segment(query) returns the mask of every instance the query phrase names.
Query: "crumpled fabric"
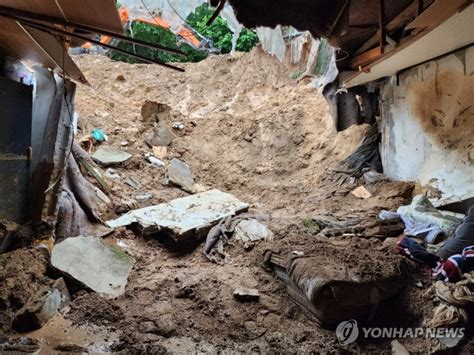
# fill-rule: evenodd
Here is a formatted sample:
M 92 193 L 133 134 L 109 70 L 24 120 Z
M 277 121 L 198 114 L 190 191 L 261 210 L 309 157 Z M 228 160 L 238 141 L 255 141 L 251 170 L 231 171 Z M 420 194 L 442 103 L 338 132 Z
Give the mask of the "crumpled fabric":
M 460 306 L 465 306 L 470 303 L 474 302 L 474 273 L 466 274 L 462 280 L 454 284 L 448 284 L 441 281 L 437 281 L 434 286 L 436 294 L 440 299 L 447 303 L 451 305 Z
M 225 245 L 232 244 L 228 241 L 234 232 L 237 225 L 244 220 L 255 218 L 255 216 L 249 213 L 240 215 L 223 217 L 208 233 L 203 251 L 206 257 L 211 261 L 218 262 L 223 259 L 226 263 L 228 259 L 228 254 L 224 250 Z
M 451 325 L 463 324 L 467 323 L 468 317 L 467 312 L 463 308 L 449 305 L 443 303 L 435 308 L 433 317 L 427 324 L 428 327 L 433 328 L 447 327 Z
M 399 207 L 396 213 L 382 210 L 379 216 L 382 219 L 390 219 L 399 216 L 403 221 L 406 227 L 404 233 L 409 236 L 414 236 L 425 239 L 428 243 L 432 244 L 437 243 L 441 236 L 448 236 L 452 235 L 456 227 L 462 222 L 461 218 L 458 218 L 446 213 L 442 213 L 433 206 L 426 196 L 420 195 L 415 197 L 410 205 Z M 449 255 L 442 258 L 447 259 Z
M 462 280 L 454 284 L 448 284 L 438 280 L 434 285 L 434 289 L 437 297 L 441 300 L 441 304 L 436 307 L 434 311 L 433 317 L 427 324 L 431 328 L 446 327 L 452 325 L 466 324 L 468 321 L 468 315 L 465 309 L 467 305 L 474 302 L 474 273 L 464 275 Z

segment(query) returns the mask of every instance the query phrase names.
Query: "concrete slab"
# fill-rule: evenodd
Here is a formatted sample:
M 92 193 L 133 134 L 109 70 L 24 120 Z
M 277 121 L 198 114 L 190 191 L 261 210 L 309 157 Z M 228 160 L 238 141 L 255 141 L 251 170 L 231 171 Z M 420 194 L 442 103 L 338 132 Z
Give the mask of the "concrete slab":
M 53 248 L 51 256 L 51 265 L 60 272 L 86 286 L 94 291 L 114 297 L 121 295 L 124 291 L 127 283 L 128 277 L 133 265 L 133 261 L 123 250 L 118 247 L 105 245 L 99 238 L 78 236 L 69 238 L 58 244 Z
M 132 155 L 124 151 L 111 147 L 104 146 L 99 148 L 92 156 L 95 161 L 105 167 L 111 166 L 115 166 L 124 164 L 132 159 Z
M 206 235 L 210 228 L 223 218 L 247 210 L 250 206 L 229 194 L 215 189 L 201 193 L 174 200 L 168 203 L 144 208 L 132 211 L 115 220 L 111 220 L 105 223 L 112 228 L 116 228 L 130 225 L 136 222 L 141 227 L 143 234 L 148 235 L 160 232 L 166 232 L 177 241 L 189 237 L 200 237 Z

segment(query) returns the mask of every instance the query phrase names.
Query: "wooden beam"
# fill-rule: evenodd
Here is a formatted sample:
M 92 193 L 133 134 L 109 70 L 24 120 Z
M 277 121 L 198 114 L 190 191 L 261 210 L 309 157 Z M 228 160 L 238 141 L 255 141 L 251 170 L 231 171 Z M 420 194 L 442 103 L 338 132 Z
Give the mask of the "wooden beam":
M 363 66 L 371 63 L 379 58 L 383 55 L 383 51 L 381 47 L 377 47 L 373 49 L 372 49 L 361 54 L 353 58 L 352 59 L 350 63 L 351 67 L 358 70 L 360 66 Z
M 380 34 L 379 39 L 379 46 L 382 54 L 384 53 L 385 39 L 386 33 L 384 24 L 385 18 L 385 5 L 384 0 L 379 0 L 379 30 Z
M 387 34 L 389 34 L 403 27 L 417 16 L 418 12 L 418 3 L 415 1 L 408 6 L 399 14 L 385 25 L 385 30 Z M 364 52 L 374 47 L 378 42 L 380 34 L 378 30 L 377 33 L 368 40 L 356 51 L 356 55 Z

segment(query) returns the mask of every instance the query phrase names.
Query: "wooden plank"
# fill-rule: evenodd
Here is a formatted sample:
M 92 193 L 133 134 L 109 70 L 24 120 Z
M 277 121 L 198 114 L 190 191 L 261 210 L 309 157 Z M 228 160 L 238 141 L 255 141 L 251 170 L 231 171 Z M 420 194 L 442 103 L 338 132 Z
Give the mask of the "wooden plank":
M 357 69 L 361 66 L 367 65 L 368 64 L 376 60 L 382 56 L 383 52 L 381 47 L 377 47 L 373 49 L 372 49 L 361 54 L 355 57 L 351 60 L 350 64 L 353 69 Z
M 472 0 L 437 0 L 429 7 L 418 17 L 405 28 L 408 30 L 429 30 L 434 28 L 461 10 L 469 4 Z

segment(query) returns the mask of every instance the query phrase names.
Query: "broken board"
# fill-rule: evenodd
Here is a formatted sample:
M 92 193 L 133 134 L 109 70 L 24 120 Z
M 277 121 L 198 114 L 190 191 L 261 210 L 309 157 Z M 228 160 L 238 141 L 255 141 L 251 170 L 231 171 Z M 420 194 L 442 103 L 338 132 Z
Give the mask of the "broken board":
M 144 235 L 149 235 L 161 232 L 165 232 L 176 241 L 190 237 L 200 237 L 206 234 L 208 230 L 220 220 L 225 217 L 233 215 L 247 210 L 249 205 L 239 200 L 230 194 L 215 189 L 209 191 L 177 199 L 167 203 L 131 211 L 117 219 L 105 222 L 110 228 L 115 228 L 137 224 Z

